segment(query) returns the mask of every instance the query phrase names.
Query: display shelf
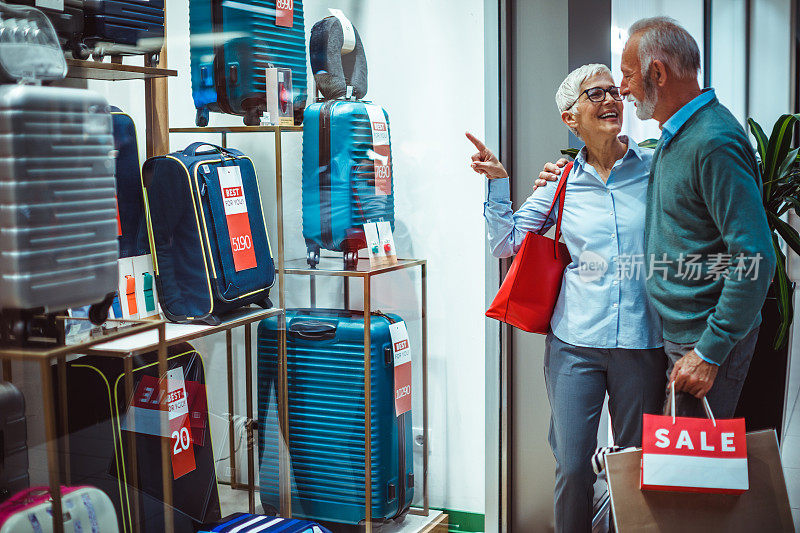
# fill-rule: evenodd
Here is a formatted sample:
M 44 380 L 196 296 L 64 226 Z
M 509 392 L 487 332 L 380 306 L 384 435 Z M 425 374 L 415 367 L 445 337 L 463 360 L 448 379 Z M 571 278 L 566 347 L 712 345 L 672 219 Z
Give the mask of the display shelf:
M 193 133 L 197 134 L 210 133 L 260 133 L 267 132 L 271 133 L 292 132 L 299 132 L 303 131 L 303 125 L 285 126 L 271 125 L 269 126 L 217 126 L 195 127 L 180 127 L 170 128 L 170 133 Z
M 316 268 L 309 267 L 305 259 L 286 260 L 285 264 L 286 274 L 314 276 L 355 277 L 365 278 L 394 271 L 425 265 L 427 260 L 415 259 L 398 259 L 396 264 L 376 267 L 371 266 L 368 259 L 359 258 L 355 269 L 347 270 L 342 268 L 342 257 L 336 257 L 322 256 Z
M 87 353 L 94 355 L 123 356 L 127 358 L 149 352 L 156 348 L 164 348 L 210 335 L 224 332 L 226 336 L 228 423 L 230 462 L 231 476 L 229 485 L 233 488 L 247 491 L 249 513 L 255 513 L 255 471 L 253 423 L 254 418 L 253 405 L 252 375 L 253 367 L 251 325 L 271 316 L 283 316 L 283 310 L 278 308 L 265 309 L 253 307 L 246 307 L 227 314 L 224 321 L 216 325 L 166 323 L 164 339 L 160 340 L 147 332 L 93 346 Z M 232 330 L 240 327 L 244 328 L 244 348 L 247 445 L 247 483 L 243 485 L 237 482 L 237 471 L 234 434 L 235 405 Z
M 166 322 L 159 320 L 109 320 L 108 324 L 129 325 L 122 329 L 105 330 L 102 334 L 82 342 L 67 345 L 63 343 L 66 321 L 85 321 L 89 319 L 60 316 L 55 319 L 60 339 L 51 341 L 33 339 L 35 344 L 27 346 L 0 346 L 0 358 L 3 362 L 3 379 L 13 383 L 10 360 L 30 361 L 38 363 L 41 382 L 49 490 L 52 501 L 53 532 L 64 533 L 64 511 L 62 507 L 61 484 L 71 485 L 68 439 L 63 438 L 68 432 L 66 421 L 68 399 L 66 395 L 66 362 L 68 356 L 88 353 L 97 345 L 109 342 L 120 342 L 127 336 L 153 334 L 156 339 L 159 374 L 167 375 L 167 357 L 164 343 Z M 163 501 L 165 516 L 171 517 L 172 501 L 172 484 L 169 478 L 170 458 L 168 441 L 163 439 L 161 449 Z M 56 403 L 52 370 L 52 363 L 55 359 L 59 386 L 59 397 Z M 57 408 L 61 411 L 63 421 L 59 429 L 56 423 Z M 131 374 L 126 367 L 125 376 L 127 385 L 131 380 Z M 162 419 L 162 432 L 167 432 L 166 419 Z
M 278 308 L 267 309 L 255 308 L 243 308 L 226 315 L 225 320 L 218 325 L 187 324 L 165 323 L 166 338 L 165 342 L 167 347 L 217 333 L 223 332 L 261 320 L 265 318 L 282 314 L 282 310 Z M 138 355 L 152 351 L 157 348 L 159 343 L 155 332 L 148 331 L 93 345 L 86 353 L 97 355 L 130 354 Z
M 75 79 L 88 79 L 109 81 L 140 80 L 169 77 L 174 77 L 178 75 L 177 70 L 163 68 L 113 63 L 100 62 L 88 60 L 67 59 L 68 71 L 67 77 Z
M 316 276 L 342 277 L 344 285 L 344 307 L 349 310 L 350 298 L 350 278 L 359 278 L 363 279 L 363 310 L 356 313 L 363 313 L 364 325 L 364 398 L 365 496 L 366 519 L 364 525 L 364 532 L 369 533 L 373 532 L 371 495 L 372 489 L 371 463 L 372 447 L 371 424 L 371 332 L 372 306 L 371 302 L 372 278 L 378 275 L 405 269 L 419 267 L 420 271 L 421 370 L 422 374 L 422 463 L 423 508 L 413 508 L 406 520 L 431 517 L 428 490 L 428 444 L 429 440 L 428 409 L 427 296 L 427 261 L 423 259 L 398 259 L 396 264 L 376 267 L 371 266 L 368 259 L 358 258 L 355 269 L 349 270 L 343 269 L 343 260 L 341 256 L 321 256 L 316 268 L 310 268 L 304 258 L 284 261 L 284 275 L 308 276 L 310 288 L 309 296 L 311 307 L 316 308 Z M 439 531 L 435 529 L 423 529 L 423 531 Z

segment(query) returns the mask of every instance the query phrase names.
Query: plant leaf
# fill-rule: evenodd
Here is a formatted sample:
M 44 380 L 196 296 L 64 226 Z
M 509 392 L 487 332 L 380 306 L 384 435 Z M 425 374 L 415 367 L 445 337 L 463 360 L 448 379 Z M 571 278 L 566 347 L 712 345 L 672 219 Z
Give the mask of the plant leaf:
M 766 153 L 767 152 L 768 140 L 762 128 L 756 121 L 751 118 L 748 118 L 748 124 L 752 133 L 756 140 L 757 144 L 757 151 L 761 160 L 762 174 L 764 168 Z
M 781 165 L 775 178 L 778 179 L 784 179 L 788 176 L 790 171 L 794 165 L 800 152 L 800 147 L 799 147 L 787 153 L 788 154 Z
M 782 347 L 788 339 L 788 334 L 792 319 L 793 312 L 790 297 L 790 282 L 787 276 L 785 268 L 785 262 L 786 258 L 782 252 L 776 235 L 773 235 L 773 245 L 776 255 L 776 270 L 774 279 L 774 283 L 776 291 L 776 298 L 781 321 L 774 342 L 774 348 L 778 349 Z
M 651 138 L 642 141 L 638 143 L 638 146 L 644 148 L 650 148 L 654 149 L 658 143 L 658 139 Z
M 800 255 L 800 236 L 797 231 L 790 225 L 776 216 L 774 213 L 768 212 L 768 219 L 772 222 L 773 226 L 780 236 L 793 251 Z
M 784 161 L 789 150 L 793 132 L 793 127 L 795 123 L 800 118 L 800 114 L 796 115 L 792 114 L 785 114 L 778 119 L 775 124 L 767 146 L 766 158 L 764 161 L 765 177 L 769 179 L 775 177 L 775 173 L 780 163 Z

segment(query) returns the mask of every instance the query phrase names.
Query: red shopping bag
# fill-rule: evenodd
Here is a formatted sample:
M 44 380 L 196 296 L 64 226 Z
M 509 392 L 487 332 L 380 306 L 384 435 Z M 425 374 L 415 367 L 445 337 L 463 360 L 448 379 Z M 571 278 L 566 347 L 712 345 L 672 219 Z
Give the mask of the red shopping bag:
M 498 292 L 486 313 L 487 317 L 496 319 L 528 332 L 547 334 L 550 328 L 550 323 L 560 292 L 564 271 L 572 260 L 565 244 L 559 242 L 561 234 L 561 224 L 567 178 L 573 166 L 573 162 L 569 162 L 566 166 L 547 215 L 538 232 L 528 232 Z M 541 235 L 546 222 L 550 217 L 558 199 L 558 205 L 555 238 L 551 239 Z
M 643 433 L 640 489 L 647 490 L 735 494 L 740 494 L 749 489 L 745 419 L 718 420 L 714 418 L 706 399 L 702 399 L 708 418 L 675 417 L 675 394 L 673 381 L 671 385 L 670 405 L 671 416 L 643 415 Z

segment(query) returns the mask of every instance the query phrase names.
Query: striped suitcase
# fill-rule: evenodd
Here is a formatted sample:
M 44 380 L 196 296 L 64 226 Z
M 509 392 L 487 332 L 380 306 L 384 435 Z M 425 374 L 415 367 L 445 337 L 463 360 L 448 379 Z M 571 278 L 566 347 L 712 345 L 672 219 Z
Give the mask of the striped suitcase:
M 301 309 L 286 311 L 289 408 L 289 443 L 295 485 L 292 500 L 293 516 L 315 520 L 355 524 L 365 519 L 364 400 L 364 330 L 363 313 L 340 310 Z M 374 520 L 399 518 L 407 512 L 413 498 L 412 412 L 396 417 L 394 403 L 394 370 L 389 325 L 402 319 L 393 315 L 373 314 L 371 321 L 371 387 L 372 397 L 371 420 L 371 448 L 372 516 Z M 273 395 L 277 364 L 277 316 L 260 322 L 258 334 L 258 367 L 259 443 L 260 457 L 259 468 L 261 499 L 266 508 L 278 508 L 278 427 Z
M 32 331 L 32 318 L 35 314 L 62 312 L 67 309 L 102 302 L 89 313 L 95 324 L 105 320 L 117 285 L 117 253 L 112 125 L 108 103 L 99 94 L 83 89 L 28 85 L 1 85 L 0 90 L 0 180 L 0 342 L 25 342 Z M 0 3 L 0 29 L 10 33 L 10 25 L 23 20 L 41 31 L 18 33 L 16 38 L 28 40 L 16 43 L 0 57 L 0 79 L 7 80 L 37 78 L 43 81 L 60 79 L 66 72 L 66 64 L 52 25 L 42 12 L 36 9 Z M 9 46 L 7 42 L 0 40 L 0 47 Z
M 305 110 L 303 136 L 302 193 L 303 231 L 308 253 L 307 260 L 312 269 L 319 261 L 320 249 L 344 252 L 345 269 L 355 267 L 358 250 L 366 247 L 363 223 L 389 220 L 394 229 L 394 195 L 388 113 L 380 107 L 367 102 L 350 100 L 330 100 L 312 104 Z M 375 141 L 378 134 L 383 135 L 384 141 L 379 144 Z
M 266 67 L 290 68 L 292 72 L 292 100 L 297 123 L 301 120 L 307 97 L 307 63 L 303 0 L 244 0 L 233 2 L 218 0 L 190 0 L 190 55 L 193 98 L 197 109 L 196 124 L 205 127 L 209 121 L 209 111 L 243 116 L 245 125 L 258 125 L 266 106 Z
M 198 533 L 296 533 L 331 533 L 329 530 L 313 522 L 295 519 L 287 519 L 276 517 L 243 513 L 237 513 L 223 519 L 218 525 L 208 525 L 201 528 Z

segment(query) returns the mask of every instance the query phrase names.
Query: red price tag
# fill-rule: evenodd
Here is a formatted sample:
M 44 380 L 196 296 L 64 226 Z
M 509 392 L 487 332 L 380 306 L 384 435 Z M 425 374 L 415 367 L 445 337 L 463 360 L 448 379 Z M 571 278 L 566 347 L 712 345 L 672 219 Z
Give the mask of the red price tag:
M 370 104 L 365 105 L 368 114 L 371 126 L 373 145 L 373 155 L 375 182 L 375 194 L 379 196 L 391 195 L 392 189 L 392 180 L 390 146 L 390 139 L 388 125 L 382 108 L 376 105 Z
M 239 168 L 235 166 L 219 167 L 218 172 L 222 194 L 224 208 L 234 263 L 234 267 L 237 272 L 256 267 L 257 263 L 253 245 L 251 229 L 247 209 L 247 204 Z
M 173 478 L 176 479 L 196 469 L 189 415 L 188 401 L 182 367 L 168 371 L 167 380 L 168 384 L 167 403 L 167 408 L 169 419 L 170 436 L 172 445 L 172 455 Z
M 397 416 L 410 411 L 412 407 L 412 370 L 411 353 L 407 330 L 404 322 L 398 322 L 390 325 L 390 333 L 392 341 L 394 358 L 394 373 L 395 407 Z
M 293 25 L 293 0 L 276 0 L 276 25 L 278 26 L 291 28 Z

